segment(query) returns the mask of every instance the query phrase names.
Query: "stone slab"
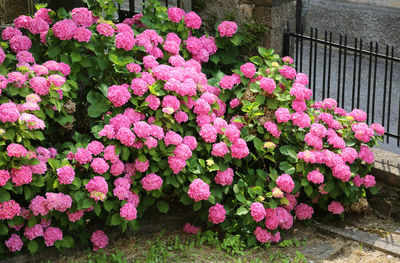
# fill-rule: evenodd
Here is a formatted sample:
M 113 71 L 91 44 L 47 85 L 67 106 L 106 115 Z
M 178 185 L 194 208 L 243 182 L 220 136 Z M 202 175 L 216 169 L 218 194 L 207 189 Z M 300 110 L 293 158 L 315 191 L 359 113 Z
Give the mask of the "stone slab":
M 374 154 L 375 158 L 374 167 L 373 165 L 372 173 L 379 179 L 383 181 L 388 184 L 393 185 L 400 186 L 400 154 L 390 152 L 377 148 L 373 148 L 372 150 Z
M 383 237 L 379 237 L 376 235 L 353 228 L 342 228 L 326 225 L 315 224 L 315 226 L 322 231 L 327 232 L 341 236 L 345 238 L 360 242 L 375 249 L 379 250 L 385 253 L 393 255 L 399 257 L 400 255 L 400 236 L 396 234 L 390 233 Z
M 304 247 L 302 246 L 298 248 L 299 252 L 301 252 L 307 259 L 312 260 L 315 262 L 319 262 L 325 260 L 330 260 L 337 256 L 339 254 L 340 254 L 344 247 L 344 244 L 340 246 L 335 246 L 330 242 L 325 241 L 321 242 L 308 244 Z

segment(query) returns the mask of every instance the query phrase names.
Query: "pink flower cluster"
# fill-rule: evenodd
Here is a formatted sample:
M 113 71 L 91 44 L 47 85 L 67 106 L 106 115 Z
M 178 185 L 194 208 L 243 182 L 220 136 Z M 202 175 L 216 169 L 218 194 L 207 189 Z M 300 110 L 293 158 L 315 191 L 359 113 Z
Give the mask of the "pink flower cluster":
M 210 207 L 209 210 L 208 220 L 214 224 L 219 224 L 225 221 L 226 217 L 226 211 L 222 205 L 218 203 L 213 206 Z
M 194 199 L 197 202 L 203 200 L 207 200 L 211 194 L 209 185 L 200 179 L 199 178 L 194 180 L 193 181 L 189 186 L 188 194 L 190 198 Z
M 109 239 L 107 235 L 101 230 L 97 230 L 93 232 L 91 236 L 91 241 L 93 245 L 93 249 L 94 251 L 98 251 L 100 249 L 104 248 L 108 245 L 109 241 Z
M 220 23 L 217 29 L 220 35 L 220 36 L 225 37 L 231 37 L 236 33 L 237 29 L 237 25 L 235 22 L 227 21 L 222 21 L 224 22 Z

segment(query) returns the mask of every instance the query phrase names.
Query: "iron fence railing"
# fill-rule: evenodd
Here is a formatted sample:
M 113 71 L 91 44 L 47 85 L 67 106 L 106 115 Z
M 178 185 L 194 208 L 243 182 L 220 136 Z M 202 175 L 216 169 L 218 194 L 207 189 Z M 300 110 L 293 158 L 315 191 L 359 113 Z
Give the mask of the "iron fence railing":
M 124 0 L 124 4 L 120 5 L 119 3 L 118 7 L 119 11 L 118 12 L 119 20 L 122 21 L 126 18 L 131 17 L 136 14 L 141 12 L 146 1 L 147 0 Z M 175 6 L 183 8 L 187 12 L 191 11 L 191 0 L 160 0 L 161 4 L 162 4 L 167 7 L 170 7 Z
M 329 97 L 337 99 L 339 106 L 349 110 L 353 108 L 358 108 L 367 112 L 368 116 L 367 123 L 377 122 L 382 124 L 386 131 L 386 143 L 391 143 L 390 137 L 397 141 L 397 147 L 400 149 L 400 58 L 395 56 L 393 46 L 379 46 L 377 42 L 367 41 L 356 38 L 350 38 L 346 35 L 338 34 L 338 37 L 331 32 L 324 31 L 321 38 L 316 28 L 311 28 L 309 36 L 298 30 L 296 34 L 288 29 L 284 34 L 284 42 L 283 55 L 288 55 L 294 57 L 296 69 L 309 75 L 309 86 L 313 91 L 313 100 L 321 100 Z M 336 37 L 338 41 L 332 39 Z

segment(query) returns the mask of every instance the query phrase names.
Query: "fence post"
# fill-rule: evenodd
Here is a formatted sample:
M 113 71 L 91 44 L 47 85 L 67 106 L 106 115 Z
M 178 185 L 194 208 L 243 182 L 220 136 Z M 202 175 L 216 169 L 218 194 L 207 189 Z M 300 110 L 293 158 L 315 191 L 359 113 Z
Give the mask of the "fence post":
M 286 29 L 284 33 L 283 39 L 283 43 L 282 56 L 290 56 L 290 31 L 289 24 L 288 22 Z

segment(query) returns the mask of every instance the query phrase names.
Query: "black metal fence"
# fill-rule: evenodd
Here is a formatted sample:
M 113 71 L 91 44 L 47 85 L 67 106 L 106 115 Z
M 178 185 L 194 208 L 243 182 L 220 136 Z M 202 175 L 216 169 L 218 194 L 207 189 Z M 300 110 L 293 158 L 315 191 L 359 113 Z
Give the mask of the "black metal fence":
M 393 147 L 394 141 L 397 146 L 396 151 L 400 151 L 400 58 L 395 56 L 393 46 L 379 46 L 377 42 L 367 41 L 355 38 L 349 38 L 348 36 L 325 31 L 319 35 L 318 29 L 310 28 L 310 34 L 306 36 L 303 32 L 295 33 L 288 30 L 284 35 L 284 44 L 283 55 L 288 55 L 294 58 L 297 71 L 308 74 L 310 82 L 309 86 L 313 91 L 313 100 L 321 100 L 329 97 L 337 100 L 339 106 L 349 110 L 356 108 L 366 111 L 368 115 L 367 123 L 379 122 L 385 127 L 386 133 L 385 142 Z
M 125 0 L 123 5 L 118 5 L 119 12 L 118 10 L 118 12 L 119 20 L 122 21 L 126 18 L 131 17 L 136 14 L 141 12 L 142 9 L 146 1 L 147 0 Z M 179 0 L 161 0 L 160 2 L 167 7 L 176 6 L 180 7 L 184 7 L 186 4 L 186 9 L 191 5 L 191 1 Z

